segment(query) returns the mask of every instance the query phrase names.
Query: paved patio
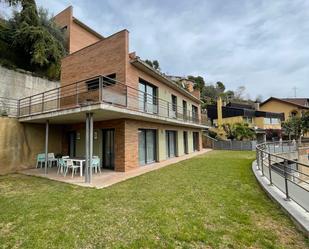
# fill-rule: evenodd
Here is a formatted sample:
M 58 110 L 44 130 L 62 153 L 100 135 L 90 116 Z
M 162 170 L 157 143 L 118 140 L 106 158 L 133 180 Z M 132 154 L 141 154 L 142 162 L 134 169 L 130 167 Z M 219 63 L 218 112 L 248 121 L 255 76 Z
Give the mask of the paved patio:
M 85 183 L 84 177 L 80 177 L 78 173 L 72 178 L 69 173 L 65 178 L 63 175 L 57 174 L 57 168 L 50 168 L 47 175 L 44 174 L 44 169 L 37 168 L 24 170 L 18 172 L 27 175 L 42 177 L 54 180 L 86 187 L 94 187 L 99 189 L 107 187 L 117 183 L 143 174 L 151 171 L 156 170 L 175 163 L 209 152 L 212 149 L 203 149 L 203 150 L 186 155 L 174 158 L 158 163 L 151 164 L 134 169 L 127 172 L 117 172 L 110 170 L 104 170 L 100 173 L 96 174 L 93 174 L 93 179 L 91 184 Z

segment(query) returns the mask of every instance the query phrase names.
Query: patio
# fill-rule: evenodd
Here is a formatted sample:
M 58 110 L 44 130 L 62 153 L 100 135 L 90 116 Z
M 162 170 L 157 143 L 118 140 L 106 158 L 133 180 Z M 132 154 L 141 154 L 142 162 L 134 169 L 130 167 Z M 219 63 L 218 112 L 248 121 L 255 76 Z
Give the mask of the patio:
M 57 174 L 57 167 L 48 168 L 48 174 L 44 174 L 44 168 L 38 168 L 23 170 L 19 172 L 23 174 L 28 175 L 47 178 L 53 180 L 86 187 L 92 187 L 96 188 L 101 189 L 126 180 L 143 174 L 151 171 L 156 170 L 175 163 L 209 152 L 212 149 L 201 149 L 203 150 L 189 154 L 178 157 L 173 158 L 162 162 L 152 164 L 145 166 L 137 167 L 127 172 L 118 172 L 110 170 L 101 169 L 101 173 L 97 173 L 92 175 L 92 183 L 85 183 L 85 178 L 80 176 L 79 174 L 75 174 L 73 179 L 69 173 L 65 178 L 62 174 Z

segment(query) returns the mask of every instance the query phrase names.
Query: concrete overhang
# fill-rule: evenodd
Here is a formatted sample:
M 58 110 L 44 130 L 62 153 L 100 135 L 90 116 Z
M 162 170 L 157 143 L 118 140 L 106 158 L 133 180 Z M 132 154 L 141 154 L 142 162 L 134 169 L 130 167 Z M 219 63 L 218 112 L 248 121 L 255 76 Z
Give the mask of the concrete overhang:
M 118 119 L 131 119 L 152 122 L 156 123 L 167 124 L 177 126 L 188 127 L 200 129 L 205 129 L 210 128 L 206 125 L 198 124 L 183 121 L 171 118 L 161 117 L 153 114 L 130 110 L 115 106 L 110 104 L 104 103 L 99 103 L 86 106 L 79 107 L 61 110 L 51 111 L 43 113 L 19 118 L 19 122 L 32 123 L 45 123 L 47 119 L 52 124 L 66 124 L 81 123 L 85 122 L 85 114 L 88 112 L 94 113 L 93 114 L 94 121 L 100 121 Z

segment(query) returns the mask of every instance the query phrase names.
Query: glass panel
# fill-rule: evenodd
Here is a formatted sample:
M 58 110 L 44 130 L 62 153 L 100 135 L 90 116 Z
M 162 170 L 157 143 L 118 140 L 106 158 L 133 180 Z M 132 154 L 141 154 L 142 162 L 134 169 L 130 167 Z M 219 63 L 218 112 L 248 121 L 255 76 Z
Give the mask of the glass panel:
M 146 99 L 147 107 L 146 111 L 152 113 L 154 112 L 153 99 L 154 88 L 152 86 L 148 85 L 146 87 L 146 94 L 147 92 Z
M 150 163 L 155 161 L 155 145 L 156 147 L 155 140 L 155 131 L 151 130 L 147 130 L 146 133 L 146 143 L 147 159 L 147 163 Z
M 138 99 L 139 103 L 139 110 L 141 111 L 145 111 L 145 93 L 146 89 L 144 84 L 140 83 L 139 84 L 139 95 Z
M 166 136 L 166 158 L 170 157 L 169 156 L 169 132 L 167 131 L 165 132 Z
M 139 142 L 139 146 L 138 144 L 139 150 L 139 161 L 140 165 L 145 165 L 145 158 L 146 154 L 145 149 L 145 131 L 143 130 L 139 130 L 138 132 Z

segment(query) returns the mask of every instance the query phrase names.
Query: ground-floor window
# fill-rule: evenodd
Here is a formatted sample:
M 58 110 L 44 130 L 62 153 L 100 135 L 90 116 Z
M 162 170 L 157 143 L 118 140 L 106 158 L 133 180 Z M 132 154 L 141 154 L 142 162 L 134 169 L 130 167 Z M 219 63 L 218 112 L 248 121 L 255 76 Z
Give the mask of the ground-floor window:
M 155 162 L 156 160 L 156 130 L 146 129 L 139 129 L 138 133 L 139 139 L 139 145 L 138 143 L 139 151 L 139 165 L 143 165 Z
M 199 150 L 199 132 L 193 132 L 193 151 L 195 151 Z
M 176 155 L 176 131 L 166 131 L 166 154 L 167 158 L 175 157 Z

